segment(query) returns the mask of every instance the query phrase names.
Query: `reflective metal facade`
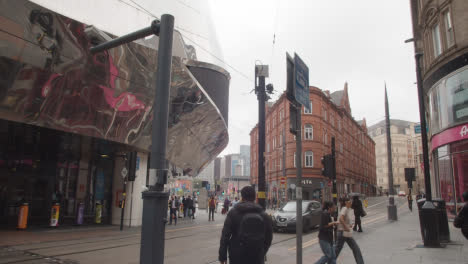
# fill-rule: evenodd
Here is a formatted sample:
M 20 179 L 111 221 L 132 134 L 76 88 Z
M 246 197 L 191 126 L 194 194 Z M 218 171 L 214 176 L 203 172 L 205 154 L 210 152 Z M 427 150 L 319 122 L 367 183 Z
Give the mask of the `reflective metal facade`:
M 113 37 L 87 25 L 44 8 L 34 3 L 23 0 L 12 1 L 0 0 L 0 118 L 104 139 L 122 143 L 148 151 L 151 141 L 152 106 L 154 99 L 157 46 L 157 37 L 126 45 L 93 55 L 88 51 L 93 42 Z M 171 163 L 187 171 L 197 172 L 224 149 L 228 142 L 227 120 L 228 90 L 230 76 L 225 70 L 213 64 L 197 61 L 196 50 L 193 46 L 185 45 L 181 34 L 175 32 L 170 104 L 167 157 Z

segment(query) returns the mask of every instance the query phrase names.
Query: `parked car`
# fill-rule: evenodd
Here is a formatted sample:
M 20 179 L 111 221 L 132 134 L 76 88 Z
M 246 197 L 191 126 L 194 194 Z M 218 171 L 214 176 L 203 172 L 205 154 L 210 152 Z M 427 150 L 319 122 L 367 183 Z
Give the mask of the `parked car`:
M 399 191 L 398 196 L 404 196 L 402 197 L 406 196 L 406 193 L 404 191 Z
M 275 231 L 283 230 L 290 231 L 296 230 L 296 213 L 297 209 L 296 205 L 297 201 L 289 201 L 272 215 L 273 227 Z M 303 224 L 303 232 L 306 232 L 312 228 L 319 225 L 321 220 L 321 205 L 319 201 L 304 200 L 302 202 Z

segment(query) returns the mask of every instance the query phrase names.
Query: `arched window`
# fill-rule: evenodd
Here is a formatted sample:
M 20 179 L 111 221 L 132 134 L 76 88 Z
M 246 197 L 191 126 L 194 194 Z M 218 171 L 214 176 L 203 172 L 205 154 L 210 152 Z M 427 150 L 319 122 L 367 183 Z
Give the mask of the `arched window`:
M 310 124 L 306 124 L 304 128 L 304 134 L 305 132 L 304 138 L 307 140 L 313 140 L 313 126 Z
M 306 151 L 305 154 L 305 167 L 313 167 L 313 152 L 311 151 Z

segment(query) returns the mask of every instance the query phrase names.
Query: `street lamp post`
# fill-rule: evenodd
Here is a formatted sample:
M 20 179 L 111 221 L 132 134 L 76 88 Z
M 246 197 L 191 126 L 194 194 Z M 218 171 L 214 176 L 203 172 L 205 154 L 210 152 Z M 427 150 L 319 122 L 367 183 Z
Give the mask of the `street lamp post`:
M 420 224 L 421 232 L 424 244 L 427 247 L 440 247 L 439 214 L 432 200 L 432 193 L 430 179 L 429 157 L 426 119 L 424 93 L 422 78 L 421 61 L 423 53 L 418 50 L 417 40 L 419 40 L 420 33 L 418 29 L 418 24 L 414 22 L 417 18 L 417 4 L 416 0 L 410 0 L 412 12 L 413 26 L 413 38 L 405 41 L 404 43 L 413 42 L 414 46 L 418 95 L 419 105 L 420 119 L 423 154 L 424 176 L 425 183 L 426 201 L 419 210 Z
M 157 62 L 155 97 L 153 107 L 152 138 L 150 161 L 149 180 L 150 190 L 142 193 L 143 203 L 143 213 L 141 237 L 140 259 L 140 263 L 145 264 L 164 264 L 165 224 L 167 221 L 167 210 L 169 193 L 164 192 L 164 186 L 167 182 L 166 147 L 167 140 L 170 84 L 171 80 L 172 56 L 172 50 L 174 23 L 174 16 L 165 14 L 161 16 L 161 21 L 155 19 L 149 27 L 148 27 L 117 38 L 90 48 L 92 54 L 98 53 L 151 35 L 155 35 L 159 36 L 159 40 Z

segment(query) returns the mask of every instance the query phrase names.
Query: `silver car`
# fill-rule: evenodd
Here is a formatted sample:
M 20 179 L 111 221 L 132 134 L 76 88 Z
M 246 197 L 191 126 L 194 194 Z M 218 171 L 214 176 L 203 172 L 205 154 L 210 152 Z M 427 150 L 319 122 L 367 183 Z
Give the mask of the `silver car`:
M 288 201 L 283 207 L 278 210 L 272 215 L 273 227 L 275 231 L 283 230 L 290 231 L 296 230 L 296 201 Z M 303 224 L 303 232 L 306 232 L 312 228 L 318 226 L 321 220 L 321 206 L 320 202 L 311 200 L 302 200 Z

